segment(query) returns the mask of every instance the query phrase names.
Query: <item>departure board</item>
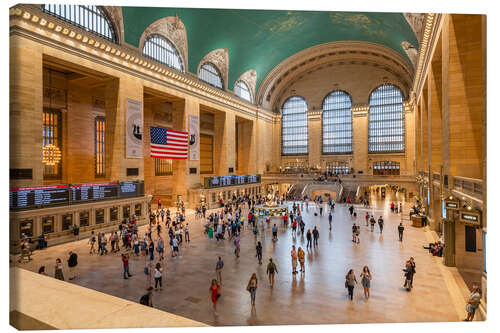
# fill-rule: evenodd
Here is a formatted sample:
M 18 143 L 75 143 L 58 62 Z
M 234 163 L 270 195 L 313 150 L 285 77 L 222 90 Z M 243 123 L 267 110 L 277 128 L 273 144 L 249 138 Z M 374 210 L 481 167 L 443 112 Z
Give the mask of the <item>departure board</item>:
M 144 190 L 144 182 L 134 181 L 123 181 L 125 182 L 120 182 L 119 186 L 120 188 L 120 197 L 128 197 L 139 196 L 143 194 Z
M 72 203 L 76 203 L 86 201 L 103 200 L 117 198 L 118 196 L 118 182 L 111 182 L 107 183 L 100 183 L 78 184 L 71 184 L 71 199 Z
M 254 175 L 235 175 L 231 176 L 209 177 L 205 177 L 204 182 L 205 188 L 214 188 L 235 185 L 239 185 L 256 183 L 260 183 L 261 179 L 259 173 Z
M 69 204 L 69 185 L 55 185 L 53 186 L 42 186 L 18 188 L 11 188 L 9 194 L 9 203 L 10 209 L 24 209 L 32 207 L 41 206 L 60 205 Z

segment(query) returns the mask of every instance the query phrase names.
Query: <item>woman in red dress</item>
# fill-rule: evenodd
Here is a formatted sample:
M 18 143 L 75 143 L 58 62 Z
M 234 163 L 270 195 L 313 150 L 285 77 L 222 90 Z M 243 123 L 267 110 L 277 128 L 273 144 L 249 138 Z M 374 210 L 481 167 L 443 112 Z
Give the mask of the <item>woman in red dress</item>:
M 221 286 L 217 284 L 217 280 L 215 279 L 213 279 L 210 286 L 209 290 L 213 304 L 214 311 L 216 314 L 216 303 L 220 296 L 219 290 L 221 287 Z

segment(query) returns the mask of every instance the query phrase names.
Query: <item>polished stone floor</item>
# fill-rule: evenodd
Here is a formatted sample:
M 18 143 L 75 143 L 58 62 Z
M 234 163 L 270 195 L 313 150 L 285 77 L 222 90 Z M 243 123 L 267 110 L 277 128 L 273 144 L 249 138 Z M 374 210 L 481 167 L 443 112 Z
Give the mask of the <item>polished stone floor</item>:
M 366 323 L 458 321 L 462 319 L 462 293 L 458 297 L 449 276 L 444 276 L 442 264 L 421 248 L 429 242 L 425 230 L 411 227 L 408 219 L 404 220 L 405 230 L 403 243 L 398 241 L 397 228 L 402 216 L 391 213 L 389 208 L 390 196 L 384 200 L 373 195 L 371 203 L 375 208 L 367 209 L 377 217 L 381 214 L 385 221 L 384 232 L 380 233 L 377 225 L 373 233 L 365 225 L 364 216 L 367 210 L 356 204 L 357 222 L 361 227 L 360 244 L 353 244 L 351 230 L 353 220 L 350 216 L 346 205 L 336 204 L 332 231 L 328 231 L 328 213 L 316 217 L 312 205 L 303 214 L 307 229 L 317 226 L 320 232 L 319 246 L 306 252 L 306 273 L 292 275 L 290 255 L 291 245 L 306 247 L 305 237 L 292 237 L 291 230 L 279 225 L 278 242 L 272 243 L 270 228 L 262 227 L 259 237 L 263 245 L 264 264 L 271 256 L 276 263 L 279 271 L 273 290 L 269 285 L 266 275 L 266 264 L 259 265 L 255 256 L 254 236 L 249 228 L 242 231 L 240 259 L 235 258 L 233 242 L 227 240 L 219 242 L 209 240 L 203 233 L 202 220 L 195 220 L 192 213 L 187 216 L 191 229 L 191 243 L 181 246 L 179 258 L 166 258 L 164 264 L 164 289 L 154 292 L 153 304 L 157 308 L 211 325 L 244 325 Z M 57 257 L 62 257 L 64 265 L 71 249 L 79 254 L 78 277 L 72 283 L 137 302 L 149 284 L 148 277 L 143 273 L 147 262 L 144 257 L 132 257 L 130 267 L 133 277 L 125 281 L 122 277 L 122 265 L 119 254 L 100 256 L 88 254 L 87 239 L 35 252 L 33 262 L 16 265 L 36 272 L 41 265 L 46 265 L 48 274 L 53 276 L 53 263 Z M 365 300 L 360 282 L 355 288 L 353 301 L 348 300 L 344 280 L 347 270 L 353 268 L 358 276 L 364 265 L 368 265 L 373 274 L 371 297 Z M 217 307 L 217 315 L 212 311 L 209 293 L 210 280 L 215 277 L 215 266 L 218 254 L 224 259 L 222 296 Z M 412 255 L 417 264 L 413 291 L 409 292 L 402 288 L 404 263 Z M 259 279 L 255 312 L 251 311 L 249 292 L 245 291 L 248 279 L 254 271 Z M 145 227 L 141 227 L 140 235 L 144 235 Z M 65 267 L 65 277 L 69 273 Z

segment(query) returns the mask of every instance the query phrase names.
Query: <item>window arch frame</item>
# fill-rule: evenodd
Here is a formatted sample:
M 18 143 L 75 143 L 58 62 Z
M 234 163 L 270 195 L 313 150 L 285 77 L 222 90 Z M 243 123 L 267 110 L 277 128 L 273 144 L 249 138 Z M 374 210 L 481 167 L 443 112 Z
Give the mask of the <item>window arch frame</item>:
M 208 61 L 203 63 L 200 67 L 198 71 L 198 79 L 214 87 L 219 89 L 224 90 L 224 77 L 223 79 L 222 73 L 219 69 L 214 63 Z M 204 70 L 212 74 L 214 74 L 219 78 L 221 85 L 220 87 L 213 83 L 206 80 L 201 77 L 201 73 L 203 69 Z M 205 68 L 206 65 L 210 66 L 215 69 L 216 73 L 214 73 L 206 69 Z
M 252 93 L 248 84 L 243 80 L 239 79 L 235 84 L 235 86 L 234 91 L 235 95 L 246 101 L 250 103 L 253 103 L 253 98 Z M 249 98 L 249 100 L 246 99 L 240 95 L 237 94 L 236 89 L 241 82 L 245 87 L 248 92 Z
M 299 95 L 292 95 L 285 100 L 282 104 L 280 109 L 281 113 L 281 156 L 291 156 L 308 155 L 309 153 L 308 121 L 308 117 L 307 113 L 309 109 L 309 107 L 306 99 Z M 283 130 L 284 126 L 284 117 L 285 115 L 283 111 L 286 104 L 293 98 L 299 98 L 303 101 L 305 105 L 305 109 L 302 113 L 304 114 L 305 118 L 305 126 L 300 126 L 305 128 L 305 136 L 306 137 L 305 142 L 306 152 L 297 152 L 285 153 L 285 148 L 283 144 L 284 134 Z M 304 134 L 304 133 L 293 133 L 292 135 L 300 134 Z M 291 148 L 302 147 L 300 146 L 292 146 Z M 298 139 L 294 141 L 299 141 Z
M 322 146 L 321 151 L 322 155 L 353 155 L 353 131 L 352 110 L 353 100 L 351 95 L 347 91 L 336 89 L 327 94 L 324 98 L 322 104 L 321 130 L 321 144 Z M 325 152 L 324 148 L 325 146 L 324 138 L 325 128 L 325 120 L 324 122 L 325 113 L 329 112 L 333 112 L 341 110 L 345 110 L 343 109 L 348 109 L 350 122 L 350 151 L 342 152 Z M 327 110 L 325 112 L 325 102 L 330 96 L 336 92 L 340 92 L 345 94 L 349 99 L 350 104 L 348 108 L 343 108 Z
M 93 5 L 80 5 L 58 4 L 42 4 L 41 8 L 43 12 L 59 19 L 77 27 L 109 41 L 116 44 L 120 44 L 119 38 L 118 29 L 115 23 L 109 14 L 103 6 Z M 89 27 L 84 25 L 86 23 L 80 21 L 80 13 L 77 20 L 66 17 L 66 9 L 73 9 L 74 7 L 78 7 L 83 8 L 84 13 L 92 12 L 96 15 L 101 17 L 107 25 L 110 32 L 110 36 L 109 36 Z M 46 6 L 59 6 L 59 10 L 64 9 L 64 15 L 59 14 L 54 10 L 46 8 Z M 87 7 L 92 6 L 96 8 L 98 12 L 97 13 L 91 8 Z M 77 10 L 72 13 L 76 14 Z M 69 15 L 72 15 L 71 10 Z
M 153 33 L 148 35 L 144 41 L 141 52 L 142 55 L 161 64 L 178 71 L 185 74 L 185 67 L 184 60 L 180 52 L 173 42 L 169 40 L 166 36 L 158 33 Z M 158 38 L 166 42 L 166 44 L 170 46 L 173 50 L 173 56 L 177 56 L 177 57 L 181 66 L 180 70 L 173 65 L 158 59 L 151 55 L 146 54 L 144 51 L 148 43 L 152 43 L 150 39 Z M 160 49 L 163 48 L 163 52 L 169 52 L 171 51 L 159 45 L 155 46 Z
M 369 107 L 368 114 L 368 154 L 381 154 L 404 153 L 406 152 L 406 128 L 404 107 L 403 102 L 404 104 L 405 96 L 403 90 L 397 85 L 393 83 L 384 83 L 379 85 L 370 92 L 368 102 Z M 378 130 L 380 131 L 389 129 L 396 130 L 402 129 L 402 134 L 394 133 L 383 135 L 372 135 L 372 122 L 378 121 L 371 118 L 374 117 L 373 108 L 379 106 L 388 107 L 400 105 L 400 110 L 395 110 L 381 111 L 384 113 L 391 115 L 401 114 L 402 125 L 395 127 L 385 126 Z M 391 87 L 396 88 L 400 95 L 401 96 L 393 96 L 394 99 L 401 97 L 401 102 L 396 102 L 376 105 L 372 105 L 372 97 L 375 92 L 384 87 Z M 402 141 L 392 142 L 388 141 L 375 143 L 371 142 L 373 138 L 380 137 L 384 137 L 394 138 L 401 137 Z M 387 146 L 392 144 L 395 145 L 402 145 L 402 149 L 384 149 L 376 150 L 372 148 L 378 146 Z M 383 122 L 388 123 L 399 119 L 388 119 Z M 388 100 L 392 96 L 386 96 Z

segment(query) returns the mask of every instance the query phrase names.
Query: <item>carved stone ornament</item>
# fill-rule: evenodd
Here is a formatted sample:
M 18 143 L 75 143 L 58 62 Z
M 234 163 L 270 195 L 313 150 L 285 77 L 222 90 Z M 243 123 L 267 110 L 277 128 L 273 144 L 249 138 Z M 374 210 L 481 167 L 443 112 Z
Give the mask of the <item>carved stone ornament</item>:
M 409 24 L 416 36 L 419 43 L 421 42 L 424 29 L 425 20 L 426 18 L 426 14 L 424 13 L 404 13 L 404 15 Z
M 246 83 L 246 84 L 250 90 L 252 98 L 252 100 L 255 100 L 255 93 L 257 78 L 257 73 L 255 69 L 250 69 L 242 74 L 236 81 L 235 84 L 236 86 L 236 82 L 240 81 L 240 80 Z
M 203 64 L 208 62 L 214 65 L 218 69 L 222 76 L 223 80 L 224 88 L 227 89 L 228 74 L 229 62 L 228 52 L 226 48 L 222 49 L 217 49 L 212 51 L 205 56 L 200 62 L 197 69 L 198 74 L 200 69 Z
M 109 18 L 112 22 L 113 23 L 117 39 L 118 39 L 118 44 L 121 44 L 124 40 L 124 29 L 122 11 L 122 7 L 120 6 L 102 6 L 105 10 L 108 15 Z
M 410 43 L 406 41 L 404 41 L 400 43 L 405 52 L 408 56 L 413 65 L 415 66 L 417 62 L 419 53 L 418 52 L 417 48 Z
M 141 52 L 145 41 L 147 37 L 153 34 L 158 34 L 168 39 L 176 48 L 179 52 L 181 56 L 184 63 L 184 69 L 187 70 L 188 66 L 188 52 L 187 33 L 184 25 L 178 16 L 168 16 L 160 19 L 154 22 L 146 28 L 141 36 L 139 48 Z

